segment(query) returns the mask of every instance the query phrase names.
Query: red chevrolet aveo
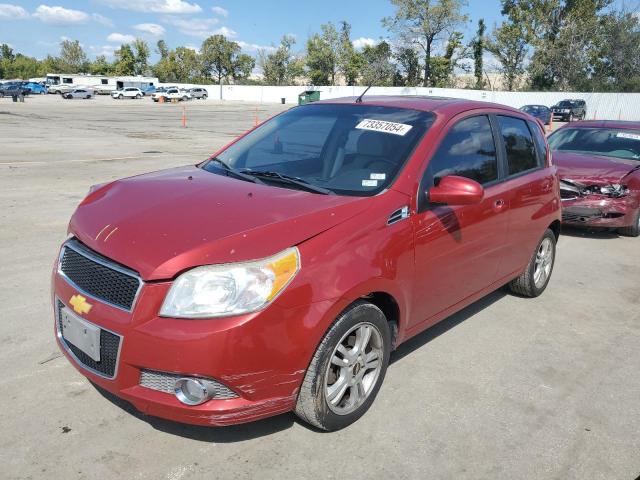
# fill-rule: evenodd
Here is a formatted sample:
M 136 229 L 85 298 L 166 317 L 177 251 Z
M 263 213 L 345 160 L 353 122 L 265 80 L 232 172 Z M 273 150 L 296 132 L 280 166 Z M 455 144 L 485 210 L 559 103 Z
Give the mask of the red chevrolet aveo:
M 498 105 L 450 99 L 373 97 L 320 102 L 286 111 L 244 135 L 201 164 L 150 173 L 93 187 L 74 213 L 52 275 L 56 340 L 71 363 L 95 384 L 132 403 L 140 412 L 190 424 L 223 425 L 246 422 L 294 410 L 302 419 L 321 429 L 336 430 L 356 421 L 370 407 L 383 382 L 391 351 L 404 341 L 508 282 L 515 293 L 533 298 L 545 290 L 553 268 L 561 214 L 559 183 L 540 124 L 520 111 Z

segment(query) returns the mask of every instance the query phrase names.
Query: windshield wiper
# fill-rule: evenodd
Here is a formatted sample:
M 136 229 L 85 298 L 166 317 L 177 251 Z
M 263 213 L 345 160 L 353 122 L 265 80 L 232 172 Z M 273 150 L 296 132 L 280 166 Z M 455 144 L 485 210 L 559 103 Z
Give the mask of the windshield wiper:
M 273 180 L 291 185 L 294 185 L 311 192 L 315 193 L 319 193 L 327 195 L 334 195 L 333 191 L 312 184 L 301 178 L 288 175 L 273 171 L 260 171 L 248 169 L 244 169 L 239 172 L 243 174 L 255 177 Z
M 232 176 L 236 178 L 254 183 L 265 184 L 260 179 L 250 175 L 248 175 L 232 167 L 222 160 L 218 158 L 212 158 L 208 160 L 221 166 L 223 170 L 227 171 L 227 176 Z

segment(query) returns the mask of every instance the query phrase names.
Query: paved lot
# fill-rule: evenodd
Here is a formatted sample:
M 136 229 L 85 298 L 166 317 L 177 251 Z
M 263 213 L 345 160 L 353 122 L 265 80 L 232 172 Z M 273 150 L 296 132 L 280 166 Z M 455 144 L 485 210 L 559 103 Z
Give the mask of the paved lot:
M 196 162 L 252 125 L 257 111 L 261 119 L 280 110 L 281 106 L 201 102 L 187 104 L 188 128 L 180 127 L 181 105 L 153 105 L 149 100 L 116 102 L 108 98 L 70 102 L 49 96 L 28 99 L 23 105 L 0 100 L 0 300 L 3 307 L 0 324 L 0 427 L 0 478 L 100 479 L 277 478 L 635 479 L 640 472 L 640 239 L 621 238 L 614 234 L 567 231 L 560 241 L 556 269 L 546 294 L 535 300 L 518 298 L 498 291 L 407 343 L 395 353 L 383 387 L 370 412 L 352 427 L 330 434 L 313 432 L 289 414 L 256 423 L 221 429 L 184 426 L 138 415 L 125 405 L 98 392 L 60 356 L 54 341 L 49 292 L 49 272 L 70 215 L 91 184 L 156 169 Z

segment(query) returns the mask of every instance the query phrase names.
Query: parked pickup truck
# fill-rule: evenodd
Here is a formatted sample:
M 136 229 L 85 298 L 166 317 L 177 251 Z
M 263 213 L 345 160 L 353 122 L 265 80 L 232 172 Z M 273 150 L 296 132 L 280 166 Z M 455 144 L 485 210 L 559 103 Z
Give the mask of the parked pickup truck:
M 181 101 L 186 101 L 191 99 L 190 93 L 178 90 L 177 88 L 172 88 L 162 92 L 157 92 L 152 95 L 152 100 L 157 103 L 162 97 L 166 101 L 176 100 Z

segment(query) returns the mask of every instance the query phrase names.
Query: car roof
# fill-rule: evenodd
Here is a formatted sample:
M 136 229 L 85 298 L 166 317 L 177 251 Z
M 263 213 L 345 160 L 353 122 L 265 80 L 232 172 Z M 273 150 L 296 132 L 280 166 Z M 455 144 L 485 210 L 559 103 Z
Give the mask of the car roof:
M 367 105 L 409 109 L 452 115 L 475 109 L 500 109 L 516 113 L 522 114 L 521 110 L 503 105 L 489 102 L 485 102 L 456 98 L 429 96 L 369 96 L 365 95 L 362 100 L 358 105 Z M 324 100 L 310 104 L 354 104 L 357 97 L 343 97 L 332 99 Z
M 566 125 L 564 128 L 570 127 L 575 128 L 612 128 L 617 129 L 640 130 L 640 122 L 634 121 L 608 120 L 585 120 L 581 121 L 576 121 Z

